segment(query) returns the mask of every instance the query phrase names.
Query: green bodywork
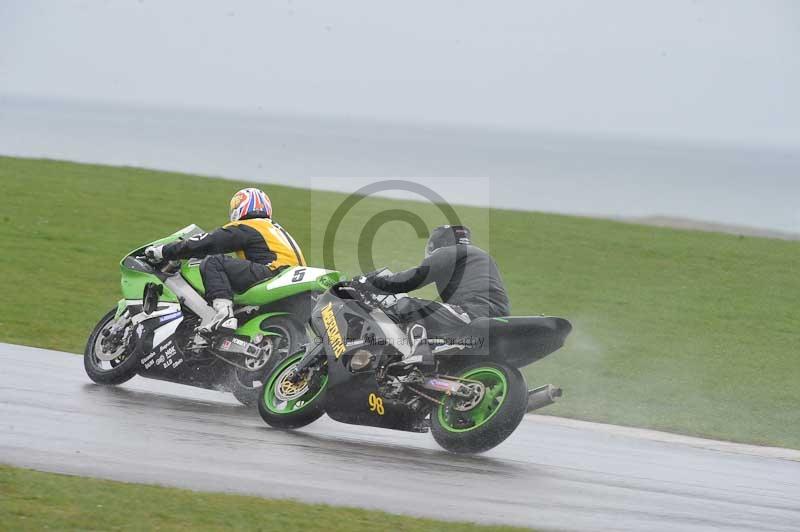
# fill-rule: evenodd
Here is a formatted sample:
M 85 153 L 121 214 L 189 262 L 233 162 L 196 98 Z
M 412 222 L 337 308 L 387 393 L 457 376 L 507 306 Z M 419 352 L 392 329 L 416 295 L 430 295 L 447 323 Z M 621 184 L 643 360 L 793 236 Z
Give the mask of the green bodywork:
M 276 276 L 255 285 L 245 292 L 234 296 L 234 304 L 245 306 L 248 305 L 259 306 L 271 303 L 288 297 L 307 292 L 323 292 L 342 279 L 340 272 L 332 271 L 322 277 L 306 282 L 297 282 L 274 288 L 269 287 L 280 284 L 287 277 L 291 278 L 297 268 L 288 268 Z M 183 261 L 181 268 L 181 274 L 193 288 L 201 294 L 205 293 L 198 260 Z
M 274 277 L 255 285 L 245 292 L 234 296 L 234 304 L 240 306 L 263 306 L 272 304 L 289 297 L 305 293 L 323 292 L 344 278 L 338 271 L 326 271 L 320 275 L 320 270 L 302 267 L 307 270 L 313 270 L 318 276 L 311 276 L 310 280 L 293 282 L 293 277 L 300 267 L 286 269 Z M 154 275 L 126 267 L 124 260 L 120 262 L 121 274 L 121 286 L 123 298 L 118 304 L 117 317 L 123 312 L 127 304 L 125 300 L 141 300 L 147 283 L 161 285 L 164 289 L 159 301 L 177 303 L 179 299 Z M 201 295 L 205 294 L 200 268 L 200 261 L 193 259 L 182 261 L 180 274 Z M 169 236 L 140 247 L 132 251 L 126 258 L 142 255 L 145 247 L 153 245 L 161 245 L 203 233 L 196 225 L 190 225 Z M 261 329 L 261 323 L 269 318 L 289 314 L 285 312 L 273 312 L 257 316 L 240 327 L 236 333 L 252 337 L 258 334 L 266 334 Z
M 128 300 L 137 300 L 142 299 L 145 286 L 149 283 L 164 285 L 156 276 L 129 268 L 125 266 L 124 262 L 128 257 L 143 254 L 144 248 L 153 245 L 160 245 L 170 243 L 192 234 L 196 234 L 202 232 L 196 225 L 190 225 L 167 237 L 155 241 L 140 247 L 132 251 L 120 262 L 121 276 L 121 286 L 123 297 Z M 165 286 L 163 286 L 163 293 L 160 298 L 161 301 L 168 302 L 177 302 L 177 297 Z
M 252 338 L 259 334 L 266 336 L 278 336 L 278 334 L 265 331 L 261 328 L 261 324 L 272 317 L 289 315 L 289 312 L 272 312 L 270 313 L 262 314 L 252 319 L 237 329 L 236 334 L 248 336 L 250 338 Z

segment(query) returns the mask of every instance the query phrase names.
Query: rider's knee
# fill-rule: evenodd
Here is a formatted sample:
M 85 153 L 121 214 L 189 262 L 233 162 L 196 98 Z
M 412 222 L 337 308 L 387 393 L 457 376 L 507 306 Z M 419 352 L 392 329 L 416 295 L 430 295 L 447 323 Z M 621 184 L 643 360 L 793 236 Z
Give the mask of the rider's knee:
M 222 267 L 222 255 L 208 255 L 201 260 L 200 264 L 200 268 L 201 274 L 204 274 L 209 268 L 214 269 L 218 269 Z

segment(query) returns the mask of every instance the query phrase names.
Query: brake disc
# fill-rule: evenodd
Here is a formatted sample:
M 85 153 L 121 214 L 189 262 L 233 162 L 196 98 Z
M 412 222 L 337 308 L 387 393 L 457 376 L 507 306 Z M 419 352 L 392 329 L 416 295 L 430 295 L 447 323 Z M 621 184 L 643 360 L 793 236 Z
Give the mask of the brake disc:
M 257 371 L 265 367 L 271 357 L 274 345 L 272 339 L 268 337 L 266 342 L 260 346 L 260 354 L 256 357 L 245 356 L 244 361 L 244 365 L 248 371 Z
M 295 383 L 291 381 L 295 373 L 296 367 L 292 366 L 284 370 L 278 377 L 278 384 L 275 388 L 275 397 L 281 402 L 285 401 L 288 402 L 300 398 L 308 392 L 309 388 L 309 383 L 307 378 Z
M 460 398 L 455 400 L 453 404 L 453 410 L 460 412 L 466 412 L 471 410 L 478 406 L 483 400 L 485 396 L 486 390 L 485 386 L 481 383 L 477 382 L 472 382 L 466 385 L 472 392 L 471 398 Z
M 115 350 L 109 351 L 104 344 L 106 339 L 103 335 L 102 332 L 111 328 L 114 322 L 112 321 L 107 324 L 97 336 L 94 347 L 94 355 L 101 361 L 110 362 L 120 357 L 125 351 L 124 334 L 122 342 L 121 340 Z

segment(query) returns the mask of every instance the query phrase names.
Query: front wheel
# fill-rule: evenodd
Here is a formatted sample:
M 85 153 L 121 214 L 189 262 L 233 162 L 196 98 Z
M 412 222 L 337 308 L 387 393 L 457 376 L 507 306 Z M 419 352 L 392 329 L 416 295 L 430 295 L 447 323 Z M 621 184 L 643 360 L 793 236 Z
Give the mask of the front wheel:
M 490 363 L 484 363 L 466 368 L 457 376 L 469 386 L 474 387 L 477 393 L 471 400 L 444 396 L 443 404 L 433 410 L 431 414 L 431 423 L 432 435 L 439 445 L 450 452 L 459 453 L 480 453 L 488 451 L 506 440 L 520 424 L 526 412 L 527 406 L 527 388 L 524 378 L 516 368 Z
M 312 423 L 320 418 L 325 412 L 325 398 L 328 379 L 327 374 L 312 374 L 301 380 L 296 382 L 294 378 L 298 363 L 303 359 L 305 353 L 301 351 L 292 355 L 280 362 L 268 376 L 262 390 L 258 406 L 261 417 L 270 426 L 283 429 L 296 429 Z
M 122 338 L 110 345 L 104 334 L 108 334 L 115 321 L 116 309 L 107 313 L 100 321 L 92 332 L 86 346 L 84 356 L 84 366 L 87 374 L 96 384 L 111 385 L 118 385 L 128 381 L 137 374 L 138 366 L 138 357 L 130 353 L 127 343 L 127 330 Z

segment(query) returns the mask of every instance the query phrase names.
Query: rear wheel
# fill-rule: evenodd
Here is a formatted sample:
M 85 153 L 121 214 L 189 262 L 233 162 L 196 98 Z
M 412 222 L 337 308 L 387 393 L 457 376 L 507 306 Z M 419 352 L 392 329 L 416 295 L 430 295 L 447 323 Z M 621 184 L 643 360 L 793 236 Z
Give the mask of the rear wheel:
M 293 320 L 283 317 L 276 317 L 265 321 L 261 327 L 265 334 L 263 340 L 259 343 L 259 347 L 266 348 L 264 357 L 260 358 L 247 357 L 244 361 L 244 366 L 248 370 L 237 368 L 233 369 L 232 388 L 232 393 L 238 401 L 247 406 L 255 406 L 258 402 L 260 391 L 264 384 L 266 377 L 275 364 L 297 351 L 305 340 L 305 335 L 302 328 Z
M 527 408 L 527 388 L 524 378 L 516 368 L 490 363 L 486 363 L 468 367 L 457 376 L 477 392 L 472 399 L 444 397 L 442 405 L 433 410 L 431 417 L 431 428 L 434 439 L 446 450 L 457 453 L 480 453 L 488 451 L 506 440 L 521 423 Z
M 302 427 L 312 423 L 320 418 L 325 412 L 325 398 L 328 379 L 327 375 L 313 375 L 295 382 L 295 375 L 297 366 L 306 353 L 301 351 L 281 361 L 268 377 L 262 391 L 258 405 L 260 414 L 263 420 L 271 426 L 284 429 L 293 429 Z
M 138 358 L 129 352 L 126 339 L 129 331 L 124 331 L 122 338 L 116 341 L 104 335 L 110 332 L 112 326 L 115 322 L 116 309 L 110 311 L 101 319 L 92 332 L 86 346 L 84 356 L 84 365 L 87 375 L 96 383 L 106 385 L 117 385 L 126 382 L 137 374 Z

